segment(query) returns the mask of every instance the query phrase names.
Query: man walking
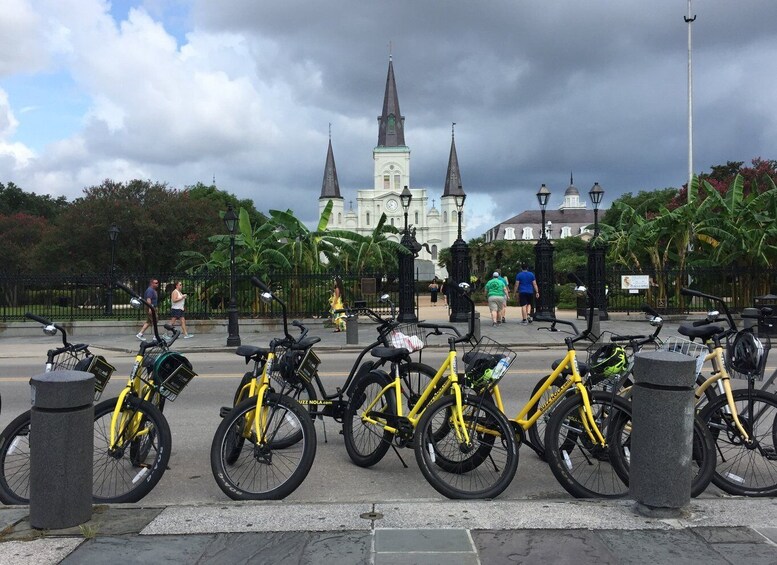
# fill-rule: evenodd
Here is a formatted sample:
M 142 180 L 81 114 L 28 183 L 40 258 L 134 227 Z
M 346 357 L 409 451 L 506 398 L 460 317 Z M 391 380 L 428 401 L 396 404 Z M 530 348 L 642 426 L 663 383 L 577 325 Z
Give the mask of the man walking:
M 498 272 L 494 272 L 492 278 L 486 283 L 485 288 L 488 301 L 489 309 L 492 320 L 492 326 L 497 326 L 506 304 L 507 287 Z
M 528 270 L 528 264 L 521 264 L 521 271 L 516 276 L 514 291 L 518 296 L 521 309 L 522 319 L 522 324 L 527 324 L 532 322 L 532 318 L 529 314 L 533 297 L 539 297 L 539 292 L 535 276 L 532 272 Z
M 158 303 L 158 293 L 157 289 L 159 285 L 159 280 L 154 278 L 149 281 L 149 286 L 146 290 L 143 297 L 144 301 L 147 305 L 145 308 L 147 317 L 139 332 L 136 336 L 139 340 L 144 340 L 144 331 L 152 326 L 153 322 L 151 310 L 148 305 L 156 307 Z

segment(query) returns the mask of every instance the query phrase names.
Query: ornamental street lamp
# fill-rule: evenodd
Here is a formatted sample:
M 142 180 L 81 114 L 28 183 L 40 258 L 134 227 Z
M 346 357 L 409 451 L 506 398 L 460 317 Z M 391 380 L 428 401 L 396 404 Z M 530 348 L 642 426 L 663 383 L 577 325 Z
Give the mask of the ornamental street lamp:
M 236 293 L 237 280 L 236 277 L 235 252 L 235 238 L 238 218 L 234 211 L 233 207 L 230 203 L 223 219 L 226 227 L 230 235 L 230 300 L 228 308 L 228 337 L 226 345 L 230 347 L 242 345 L 239 333 L 238 313 Z
M 415 311 L 415 287 L 414 266 L 415 250 L 417 243 L 409 231 L 408 222 L 409 207 L 412 201 L 412 195 L 406 185 L 400 195 L 401 204 L 404 212 L 404 228 L 401 243 L 409 252 L 400 254 L 398 259 L 399 267 L 399 305 L 398 322 L 414 322 L 418 320 Z
M 539 292 L 539 298 L 536 304 L 535 315 L 554 317 L 555 302 L 554 289 L 555 276 L 553 260 L 554 248 L 548 239 L 545 220 L 546 209 L 551 193 L 543 183 L 536 195 L 541 209 L 541 235 L 534 249 L 535 253 L 535 271 Z
M 462 282 L 469 283 L 469 257 L 468 246 L 462 237 L 462 221 L 463 207 L 466 197 L 459 185 L 459 193 L 454 196 L 457 211 L 458 225 L 458 237 L 451 247 L 451 265 L 452 269 L 451 280 L 455 286 Z M 471 314 L 469 304 L 458 292 L 450 292 L 451 309 L 450 322 L 468 322 Z
M 108 231 L 109 237 L 111 244 L 111 257 L 110 261 L 109 284 L 107 295 L 105 310 L 105 315 L 112 315 L 113 297 L 113 290 L 115 283 L 115 252 L 116 244 L 120 230 L 115 224 L 112 224 Z
M 588 193 L 594 208 L 594 234 L 587 246 L 588 256 L 588 282 L 593 300 L 593 307 L 598 309 L 600 320 L 608 320 L 606 293 L 606 284 L 605 261 L 607 244 L 599 239 L 598 210 L 603 198 L 604 192 L 597 181 Z

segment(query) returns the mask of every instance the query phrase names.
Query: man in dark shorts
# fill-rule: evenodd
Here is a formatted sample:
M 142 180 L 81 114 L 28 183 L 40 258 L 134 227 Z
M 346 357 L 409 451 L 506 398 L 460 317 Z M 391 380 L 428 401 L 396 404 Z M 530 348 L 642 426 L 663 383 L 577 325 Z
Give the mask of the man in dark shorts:
M 159 283 L 158 279 L 150 279 L 149 286 L 145 292 L 143 297 L 145 303 L 156 308 L 158 301 L 158 294 L 157 290 Z M 153 323 L 151 312 L 151 308 L 145 307 L 147 318 L 136 337 L 140 340 L 144 340 L 144 334 L 145 330 L 151 327 Z
M 514 287 L 514 291 L 518 296 L 521 309 L 522 319 L 522 324 L 527 324 L 532 322 L 532 318 L 529 314 L 533 298 L 539 296 L 539 292 L 535 275 L 528 269 L 528 264 L 521 264 L 521 270 L 516 276 L 516 281 Z

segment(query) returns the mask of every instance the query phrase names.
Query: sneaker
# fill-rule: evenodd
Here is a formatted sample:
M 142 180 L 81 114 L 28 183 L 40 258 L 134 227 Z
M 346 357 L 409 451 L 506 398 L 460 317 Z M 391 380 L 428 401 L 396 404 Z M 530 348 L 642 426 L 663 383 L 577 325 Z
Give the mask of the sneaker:
M 533 318 L 530 316 L 529 317 L 528 315 L 527 320 L 530 325 L 533 321 Z
M 521 323 L 523 325 L 527 325 L 528 323 L 527 319 L 523 319 Z
M 498 323 L 496 322 L 492 322 L 492 327 L 494 327 L 498 326 Z
M 187 339 L 191 338 L 194 336 L 191 334 L 187 334 L 189 335 L 186 335 L 182 338 Z
M 505 324 L 503 323 L 506 323 L 506 321 L 505 317 L 502 317 L 501 322 L 501 323 Z
M 145 339 L 143 334 L 142 333 L 138 333 L 137 335 L 136 333 L 136 338 L 140 340 L 144 340 Z

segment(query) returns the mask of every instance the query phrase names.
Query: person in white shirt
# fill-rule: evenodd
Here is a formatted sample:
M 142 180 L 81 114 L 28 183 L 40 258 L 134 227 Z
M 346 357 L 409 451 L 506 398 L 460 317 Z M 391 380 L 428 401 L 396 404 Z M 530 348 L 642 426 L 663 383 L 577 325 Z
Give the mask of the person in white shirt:
M 185 301 L 188 296 L 187 294 L 182 293 L 182 282 L 178 281 L 171 295 L 171 319 L 169 323 L 174 326 L 176 321 L 179 319 L 184 339 L 192 338 L 192 335 L 188 333 L 186 326 L 186 322 L 184 314 L 184 309 Z

